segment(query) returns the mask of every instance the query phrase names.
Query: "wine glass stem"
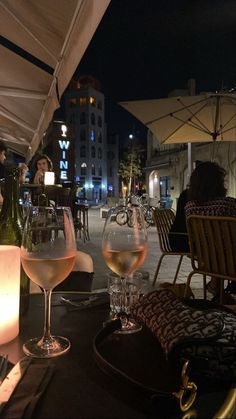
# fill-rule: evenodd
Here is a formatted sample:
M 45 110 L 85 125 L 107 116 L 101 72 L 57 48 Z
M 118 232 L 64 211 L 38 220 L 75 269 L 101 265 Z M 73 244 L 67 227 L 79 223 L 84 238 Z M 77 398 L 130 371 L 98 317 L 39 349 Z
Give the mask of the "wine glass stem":
M 121 277 L 121 282 L 122 298 L 122 311 L 125 312 L 126 312 L 127 304 L 127 300 L 126 302 L 127 298 L 126 285 L 126 277 L 124 276 L 125 277 Z
M 52 289 L 48 290 L 44 289 L 45 305 L 45 311 L 44 330 L 42 340 L 43 342 L 47 342 L 51 340 L 52 338 L 50 330 L 51 320 L 51 299 Z

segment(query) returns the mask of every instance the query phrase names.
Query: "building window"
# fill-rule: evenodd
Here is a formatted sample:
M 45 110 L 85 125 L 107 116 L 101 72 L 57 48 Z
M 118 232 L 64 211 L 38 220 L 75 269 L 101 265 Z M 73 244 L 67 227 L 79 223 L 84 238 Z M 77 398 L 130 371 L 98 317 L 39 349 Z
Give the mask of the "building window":
M 90 136 L 91 141 L 93 141 L 94 143 L 95 139 L 95 132 L 96 131 L 92 130 L 91 129 Z
M 93 106 L 95 106 L 95 98 L 91 96 L 90 95 L 90 99 L 88 100 L 90 100 L 90 104 Z
M 96 151 L 94 146 L 92 146 L 91 149 L 91 157 L 94 158 L 96 157 Z
M 85 124 L 86 122 L 86 116 L 85 112 L 82 112 L 80 115 L 80 124 Z
M 80 134 L 80 141 L 86 141 L 86 130 L 85 129 L 81 129 Z
M 94 125 L 95 125 L 95 114 L 93 113 L 91 113 L 91 124 Z
M 102 159 L 102 149 L 100 148 L 98 148 L 98 158 L 101 159 Z
M 160 192 L 161 198 L 164 197 L 170 196 L 170 177 L 168 176 L 163 176 L 165 177 L 160 177 Z
M 98 109 L 102 110 L 102 102 L 100 99 L 98 102 L 98 107 L 97 105 Z
M 80 148 L 78 144 L 75 144 L 74 151 L 75 153 L 79 155 L 79 152 Z
M 99 166 L 98 171 L 98 176 L 102 176 L 102 168 L 103 167 Z
M 96 173 L 95 170 L 95 166 L 93 163 L 91 166 L 91 172 L 94 177 Z
M 113 151 L 108 151 L 107 158 L 108 156 L 108 160 L 113 160 L 115 157 L 115 155 Z
M 86 104 L 86 97 L 81 97 L 80 100 L 80 106 L 85 106 Z
M 77 103 L 77 102 L 76 98 L 70 98 L 69 101 L 70 107 L 75 107 Z
M 100 116 L 98 116 L 98 126 L 101 127 L 102 127 L 102 117 Z
M 100 131 L 98 134 L 98 142 L 101 143 L 102 143 L 102 135 Z
M 80 157 L 86 157 L 86 148 L 84 145 L 80 147 Z
M 113 177 L 113 167 L 111 167 L 113 166 L 109 167 L 109 175 L 107 176 L 112 177 Z
M 87 167 L 86 163 L 82 163 L 81 166 L 81 176 L 86 176 L 87 172 Z
M 73 114 L 75 113 L 71 114 L 69 121 L 71 124 L 75 124 L 75 114 Z

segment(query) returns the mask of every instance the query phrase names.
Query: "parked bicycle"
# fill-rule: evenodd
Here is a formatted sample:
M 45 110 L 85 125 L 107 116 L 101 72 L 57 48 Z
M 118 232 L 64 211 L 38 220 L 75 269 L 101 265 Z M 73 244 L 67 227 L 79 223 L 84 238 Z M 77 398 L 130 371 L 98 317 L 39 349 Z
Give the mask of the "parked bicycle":
M 146 200 L 146 196 L 145 198 L 134 195 L 129 197 L 126 200 L 126 205 L 123 209 L 122 207 L 118 212 L 116 216 L 116 221 L 119 225 L 123 225 L 127 223 L 129 227 L 133 226 L 132 214 L 132 210 L 129 208 L 129 204 L 131 205 L 133 204 L 140 205 L 143 211 L 145 223 L 146 223 L 146 228 L 151 227 L 149 226 L 154 225 L 154 222 L 152 214 L 153 214 L 153 209 Z
M 153 212 L 154 207 L 152 207 L 147 203 L 148 204 L 144 204 L 142 208 L 143 208 L 144 217 L 146 224 L 146 228 L 150 227 L 150 226 L 154 225 Z
M 132 209 L 128 207 L 123 207 L 125 208 L 121 208 L 117 213 L 116 218 L 116 222 L 121 226 L 127 223 L 129 227 L 131 227 L 133 226 L 132 213 Z
M 150 227 L 150 226 L 154 225 L 153 212 L 153 210 L 156 208 L 151 205 L 150 204 L 150 200 L 147 194 L 143 194 L 142 196 L 138 197 L 139 199 L 139 205 L 142 207 L 145 221 L 146 223 L 146 228 Z

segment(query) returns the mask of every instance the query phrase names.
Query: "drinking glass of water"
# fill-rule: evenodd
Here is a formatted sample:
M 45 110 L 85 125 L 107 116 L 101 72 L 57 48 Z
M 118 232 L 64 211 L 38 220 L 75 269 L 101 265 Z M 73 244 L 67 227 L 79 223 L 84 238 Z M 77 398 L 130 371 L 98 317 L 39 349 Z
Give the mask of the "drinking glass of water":
M 136 322 L 129 318 L 127 311 L 127 307 L 129 307 L 132 294 L 129 283 L 129 276 L 143 264 L 147 253 L 147 235 L 143 213 L 141 207 L 134 205 L 129 205 L 129 207 L 121 207 L 112 208 L 109 212 L 104 226 L 102 244 L 102 251 L 105 262 L 110 269 L 120 277 L 121 290 L 116 289 L 116 296 L 119 300 L 116 304 L 120 306 L 120 312 L 128 315 L 121 317 L 122 323 L 121 333 L 132 333 L 140 330 L 140 326 Z M 121 210 L 127 216 L 121 218 Z M 114 286 L 119 287 L 119 280 Z

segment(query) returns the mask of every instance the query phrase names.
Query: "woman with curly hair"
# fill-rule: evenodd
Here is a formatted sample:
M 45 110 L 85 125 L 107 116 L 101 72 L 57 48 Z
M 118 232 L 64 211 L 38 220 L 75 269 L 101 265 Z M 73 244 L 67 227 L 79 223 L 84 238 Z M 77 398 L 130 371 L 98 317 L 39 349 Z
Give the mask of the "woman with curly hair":
M 185 215 L 187 217 L 193 214 L 197 215 L 220 216 L 236 217 L 236 198 L 226 196 L 227 190 L 225 186 L 225 181 L 226 171 L 215 162 L 202 162 L 193 172 L 190 179 L 189 197 L 190 201 L 185 205 Z M 207 285 L 208 291 L 217 297 L 219 293 L 219 281 L 213 277 Z M 232 293 L 236 293 L 236 282 L 230 282 L 226 290 Z
M 189 200 L 185 206 L 185 214 L 188 216 L 193 214 L 219 216 L 229 216 L 236 217 L 236 199 L 231 197 L 226 197 L 227 190 L 225 186 L 225 181 L 226 171 L 215 162 L 206 161 L 198 165 L 192 173 L 190 180 L 190 184 L 188 194 Z
M 189 246 L 187 242 L 187 236 L 186 217 L 193 215 L 227 216 L 232 217 L 236 217 L 236 199 L 231 197 L 226 196 L 227 190 L 225 186 L 225 179 L 226 173 L 225 169 L 215 162 L 207 161 L 199 164 L 193 172 L 190 178 L 189 188 L 180 194 L 180 204 L 177 208 L 176 217 L 171 229 L 169 236 L 171 248 L 176 251 L 189 251 Z M 214 295 L 218 295 L 218 282 L 216 278 L 212 278 L 207 287 L 208 291 Z M 236 293 L 236 282 L 231 282 L 226 289 L 233 293 Z

